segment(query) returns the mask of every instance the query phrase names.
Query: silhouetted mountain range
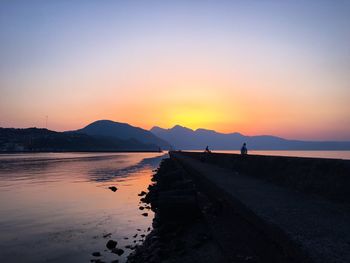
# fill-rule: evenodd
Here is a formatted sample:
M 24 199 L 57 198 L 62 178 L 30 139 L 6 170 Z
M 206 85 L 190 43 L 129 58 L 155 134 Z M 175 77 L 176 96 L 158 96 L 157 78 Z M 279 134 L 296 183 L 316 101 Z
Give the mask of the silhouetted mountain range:
M 160 138 L 169 142 L 176 149 L 181 149 L 185 150 L 194 149 L 203 149 L 208 145 L 210 149 L 225 150 L 236 150 L 240 148 L 245 141 L 249 149 L 262 150 L 350 150 L 350 141 L 346 141 L 342 142 L 338 141 L 311 141 L 289 140 L 274 136 L 265 135 L 259 136 L 246 136 L 239 133 L 232 133 L 226 134 L 217 132 L 212 130 L 200 129 L 194 130 L 177 125 L 170 129 L 165 129 L 155 126 L 150 131 Z
M 311 141 L 289 140 L 274 136 L 265 135 L 261 136 L 246 136 L 239 133 L 222 134 L 212 130 L 200 129 L 194 130 L 177 125 L 170 129 L 163 129 L 159 127 L 153 127 L 150 131 L 124 123 L 115 122 L 108 120 L 100 120 L 90 124 L 83 128 L 75 131 L 59 132 L 51 131 L 46 129 L 30 128 L 26 129 L 0 128 L 0 151 L 157 151 L 159 148 L 164 149 L 202 150 L 208 145 L 210 149 L 223 150 L 236 150 L 240 148 L 245 141 L 248 145 L 248 149 L 265 150 L 350 150 L 350 142 L 346 141 L 342 142 L 338 141 Z
M 90 124 L 83 128 L 76 131 L 75 132 L 83 133 L 88 135 L 95 136 L 100 136 L 119 139 L 122 140 L 128 140 L 133 139 L 145 144 L 155 145 L 156 147 L 160 147 L 168 150 L 170 146 L 169 143 L 159 138 L 155 135 L 149 131 L 141 128 L 132 126 L 126 123 L 115 122 L 108 120 L 99 120 Z
M 31 151 L 37 152 L 42 151 L 50 151 L 54 152 L 67 151 L 158 151 L 158 146 L 153 144 L 148 144 L 142 143 L 137 140 L 132 138 L 123 140 L 113 137 L 97 136 L 93 136 L 77 132 L 57 132 L 44 129 L 32 128 L 24 129 L 4 128 L 0 128 L 0 152 Z

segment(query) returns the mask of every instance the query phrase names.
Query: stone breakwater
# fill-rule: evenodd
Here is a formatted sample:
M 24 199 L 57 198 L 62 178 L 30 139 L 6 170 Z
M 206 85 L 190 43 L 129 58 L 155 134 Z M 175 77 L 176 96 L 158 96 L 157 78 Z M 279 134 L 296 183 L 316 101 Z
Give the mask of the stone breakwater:
M 350 160 L 316 158 L 294 157 L 275 156 L 247 155 L 216 153 L 209 153 L 181 152 L 181 155 L 193 158 L 202 162 L 211 164 L 225 168 L 238 173 L 254 177 L 308 194 L 313 194 L 321 196 L 330 200 L 345 203 L 350 203 Z
M 229 208 L 233 208 L 241 218 L 248 222 L 255 233 L 260 233 L 278 247 L 278 251 L 283 251 L 288 259 L 295 259 L 290 262 L 301 262 L 309 257 L 313 262 L 326 263 L 350 263 L 350 203 L 348 199 L 349 193 L 349 161 L 329 159 L 281 157 L 267 156 L 245 156 L 230 154 L 213 154 L 177 152 L 171 152 L 170 156 L 180 164 L 194 178 L 206 186 L 206 193 L 212 192 L 229 204 Z M 295 260 L 298 253 L 303 260 Z M 288 262 L 284 259 L 278 262 Z
M 282 242 L 278 239 L 274 239 L 272 235 L 267 235 L 268 227 L 263 232 L 264 222 L 257 223 L 250 219 L 256 216 L 247 216 L 241 211 L 245 210 L 240 204 L 236 206 L 228 197 L 209 181 L 190 169 L 171 153 L 171 158 L 164 159 L 152 180 L 155 183 L 149 186 L 149 192 L 140 200 L 150 205 L 155 214 L 152 232 L 147 236 L 143 245 L 137 247 L 135 251 L 128 257 L 128 262 L 134 263 L 145 262 L 201 262 L 205 263 L 234 262 L 279 262 L 307 262 L 311 261 L 297 245 L 289 240 Z

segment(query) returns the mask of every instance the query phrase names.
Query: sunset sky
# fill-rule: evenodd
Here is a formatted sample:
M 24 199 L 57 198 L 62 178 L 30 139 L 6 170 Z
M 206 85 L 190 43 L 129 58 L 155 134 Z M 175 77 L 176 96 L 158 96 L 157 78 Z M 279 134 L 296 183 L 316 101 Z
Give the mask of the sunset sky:
M 108 119 L 127 123 L 147 129 L 155 125 L 166 128 L 179 124 L 194 129 L 201 127 L 224 132 L 240 132 L 247 135 L 271 134 L 287 138 L 323 140 L 350 140 L 350 1 L 193 1 L 31 1 L 1 0 L 0 5 L 0 127 L 43 127 L 48 115 L 48 128 L 59 131 L 77 129 L 99 119 Z

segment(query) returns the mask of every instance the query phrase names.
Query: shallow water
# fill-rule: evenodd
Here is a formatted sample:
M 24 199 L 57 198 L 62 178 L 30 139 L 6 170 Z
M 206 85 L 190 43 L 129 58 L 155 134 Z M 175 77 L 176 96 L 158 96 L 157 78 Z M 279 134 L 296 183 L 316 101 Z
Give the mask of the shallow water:
M 22 154 L 0 155 L 0 262 L 89 262 L 94 258 L 90 253 L 99 251 L 102 255 L 101 260 L 108 262 L 117 259 L 121 262 L 125 262 L 127 256 L 131 251 L 124 246 L 141 243 L 139 235 L 146 234 L 152 223 L 153 212 L 147 209 L 148 217 L 141 216 L 144 211 L 139 210 L 139 193 L 147 188 L 151 181 L 152 170 L 156 168 L 164 155 L 160 153 L 43 153 L 39 154 Z M 118 241 L 118 247 L 124 249 L 125 253 L 120 257 L 106 250 L 106 244 L 109 239 Z M 119 189 L 114 193 L 107 188 L 114 185 Z M 111 237 L 102 237 L 111 232 Z M 132 237 L 137 233 L 137 238 Z

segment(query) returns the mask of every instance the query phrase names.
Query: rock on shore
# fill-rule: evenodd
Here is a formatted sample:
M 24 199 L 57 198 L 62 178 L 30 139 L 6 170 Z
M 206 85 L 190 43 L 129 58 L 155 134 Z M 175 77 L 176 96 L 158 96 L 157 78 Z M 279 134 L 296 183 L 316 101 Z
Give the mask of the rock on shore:
M 211 238 L 208 232 L 208 228 L 202 216 L 198 201 L 198 193 L 192 181 L 188 177 L 185 171 L 181 170 L 171 159 L 165 159 L 161 164 L 159 169 L 152 179 L 155 183 L 149 187 L 149 193 L 143 198 L 144 202 L 151 205 L 151 209 L 155 212 L 155 217 L 153 223 L 153 230 L 147 237 L 143 245 L 137 247 L 135 251 L 128 257 L 128 262 L 132 263 L 147 262 L 192 262 L 200 258 L 202 262 L 223 262 L 218 246 Z

